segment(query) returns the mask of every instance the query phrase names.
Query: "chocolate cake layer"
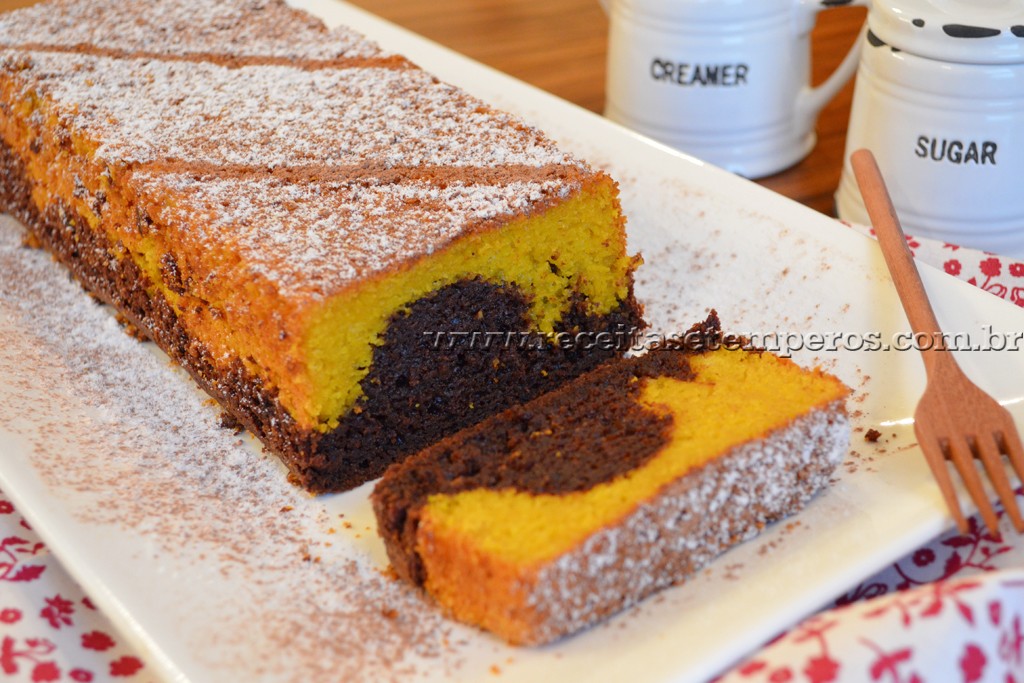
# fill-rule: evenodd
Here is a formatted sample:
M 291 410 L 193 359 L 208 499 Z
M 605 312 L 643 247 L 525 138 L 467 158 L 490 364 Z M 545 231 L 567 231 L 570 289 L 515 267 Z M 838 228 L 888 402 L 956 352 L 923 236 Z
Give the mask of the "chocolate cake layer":
M 497 333 L 528 329 L 526 300 L 516 288 L 474 280 L 452 284 L 414 303 L 408 310 L 393 317 L 381 345 L 375 349 L 371 371 L 362 383 L 364 394 L 354 411 L 336 428 L 317 441 L 314 452 L 325 454 L 322 460 L 314 455 L 312 466 L 317 480 L 343 477 L 352 464 L 365 473 L 364 480 L 381 475 L 386 466 L 492 414 L 542 394 L 625 350 L 622 346 L 591 348 L 554 345 L 546 335 L 517 334 L 499 339 Z M 642 325 L 636 304 L 603 317 L 587 316 L 576 304 L 555 332 L 569 335 L 611 333 L 627 344 L 632 337 L 628 333 Z M 364 445 L 361 449 L 338 458 L 352 442 Z
M 397 465 L 388 473 L 388 484 L 373 493 L 380 534 L 387 540 L 392 563 L 399 575 L 419 585 L 427 578 L 415 549 L 420 510 L 430 495 L 482 489 L 507 489 L 538 494 L 563 494 L 587 490 L 640 467 L 666 444 L 672 417 L 644 409 L 637 400 L 643 377 L 669 376 L 686 380 L 693 376 L 683 353 L 655 353 L 648 359 L 635 358 L 597 368 L 591 374 L 568 383 L 558 393 L 542 396 L 527 406 L 516 406 L 485 423 L 489 428 L 473 430 L 462 439 L 442 441 L 416 457 Z M 494 457 L 512 451 L 513 457 Z

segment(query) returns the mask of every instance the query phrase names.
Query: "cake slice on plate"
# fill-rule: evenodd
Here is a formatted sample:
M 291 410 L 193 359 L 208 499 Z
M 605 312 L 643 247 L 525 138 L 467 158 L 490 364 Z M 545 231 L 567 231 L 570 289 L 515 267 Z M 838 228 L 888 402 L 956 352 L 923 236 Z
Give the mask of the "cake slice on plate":
M 492 417 L 429 448 L 387 471 L 372 495 L 379 530 L 397 575 L 423 588 L 455 618 L 488 629 L 515 644 L 542 644 L 573 632 L 690 575 L 731 546 L 753 537 L 765 526 L 802 508 L 828 480 L 846 453 L 851 432 L 844 404 L 849 390 L 834 377 L 764 352 L 724 348 L 715 314 L 683 337 L 684 343 L 655 349 L 640 357 L 613 360 L 545 396 Z

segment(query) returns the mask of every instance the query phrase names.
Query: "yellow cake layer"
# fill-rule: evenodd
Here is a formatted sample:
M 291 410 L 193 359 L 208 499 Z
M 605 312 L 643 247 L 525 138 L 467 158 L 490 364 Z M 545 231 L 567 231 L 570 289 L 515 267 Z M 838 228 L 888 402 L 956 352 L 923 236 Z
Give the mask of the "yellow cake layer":
M 510 489 L 496 490 L 482 489 L 430 496 L 420 519 L 421 538 L 429 534 L 431 546 L 448 548 L 442 555 L 454 548 L 489 565 L 486 573 L 516 571 L 527 572 L 574 548 L 596 531 L 615 525 L 644 501 L 654 498 L 663 487 L 735 447 L 763 438 L 816 408 L 822 408 L 845 397 L 849 390 L 833 377 L 817 371 L 806 371 L 788 360 L 773 355 L 721 350 L 694 357 L 690 362 L 697 377 L 692 381 L 661 377 L 644 381 L 639 398 L 646 408 L 672 417 L 668 443 L 640 468 L 586 491 L 561 495 L 533 494 Z M 460 586 L 443 586 L 446 577 L 459 576 L 429 565 L 434 553 L 423 551 L 428 590 L 437 596 L 460 590 Z
M 372 346 L 365 341 L 379 339 L 393 313 L 445 285 L 478 276 L 494 284 L 515 284 L 530 299 L 531 329 L 549 335 L 569 308 L 574 291 L 586 296 L 591 314 L 608 314 L 628 296 L 633 260 L 626 255 L 625 238 L 611 182 L 585 188 L 580 194 L 535 216 L 517 218 L 499 230 L 473 233 L 460 239 L 443 252 L 419 260 L 387 278 L 369 281 L 343 296 L 335 296 L 310 317 L 304 352 L 315 380 L 304 409 L 327 420 L 345 413 L 361 394 L 358 384 L 371 362 Z

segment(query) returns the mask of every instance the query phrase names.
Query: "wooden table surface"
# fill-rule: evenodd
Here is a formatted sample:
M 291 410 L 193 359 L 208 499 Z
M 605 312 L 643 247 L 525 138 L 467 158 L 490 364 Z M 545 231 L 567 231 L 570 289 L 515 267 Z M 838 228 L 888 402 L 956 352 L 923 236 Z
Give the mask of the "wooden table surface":
M 547 0 L 543 3 L 508 0 L 348 0 L 357 5 L 472 58 L 596 112 L 603 111 L 608 21 L 597 0 Z M 808 158 L 792 168 L 757 182 L 824 213 L 833 214 L 833 194 L 839 182 L 853 84 L 849 83 L 823 111 L 817 124 L 818 144 Z M 821 13 L 812 37 L 814 83 L 820 82 L 836 68 L 854 40 L 866 14 L 864 8 L 836 8 Z M 31 3 L 35 0 L 0 0 L 0 11 Z
M 598 113 L 603 111 L 604 101 L 608 20 L 597 0 L 548 0 L 542 3 L 519 0 L 380 0 L 348 0 L 357 5 L 472 58 Z M 817 124 L 818 144 L 809 157 L 791 169 L 758 181 L 763 185 L 825 213 L 833 214 L 833 196 L 839 180 L 852 92 L 852 81 L 823 111 Z M 863 8 L 836 8 L 821 13 L 812 38 L 814 83 L 820 82 L 835 69 L 853 43 L 866 15 Z

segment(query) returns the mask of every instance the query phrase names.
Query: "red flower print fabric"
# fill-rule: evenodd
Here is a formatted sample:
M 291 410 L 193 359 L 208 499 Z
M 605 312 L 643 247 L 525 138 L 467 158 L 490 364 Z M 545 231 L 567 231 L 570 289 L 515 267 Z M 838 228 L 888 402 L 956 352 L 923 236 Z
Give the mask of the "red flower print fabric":
M 0 493 L 0 682 L 33 683 L 55 681 L 86 683 L 106 681 L 152 681 L 141 658 L 125 644 L 109 622 L 92 604 L 9 501 Z
M 1005 257 L 938 241 L 908 236 L 908 245 L 918 261 L 941 269 L 948 274 L 963 280 L 1007 301 L 1016 305 L 1024 307 L 1024 263 Z M 870 227 L 857 224 L 846 224 L 853 229 L 864 234 L 874 236 L 874 232 Z
M 1024 670 L 1021 654 L 1021 624 L 1024 619 L 1024 569 L 998 571 L 984 576 L 942 580 L 928 587 L 914 589 L 840 607 L 811 617 L 744 664 L 723 676 L 718 683 L 761 683 L 771 681 L 778 671 L 800 670 L 802 682 L 835 683 L 878 681 L 894 683 L 972 683 L 976 681 L 1021 681 Z
M 721 677 L 717 683 L 767 683 L 778 671 L 801 671 L 801 682 L 970 683 L 975 681 L 1024 682 L 1024 540 L 1017 536 L 1005 514 L 1000 510 L 1001 535 L 992 535 L 973 517 L 968 534 L 948 533 L 835 599 L 832 607 L 812 616 Z M 1024 491 L 1018 491 L 1018 501 L 1024 505 Z

